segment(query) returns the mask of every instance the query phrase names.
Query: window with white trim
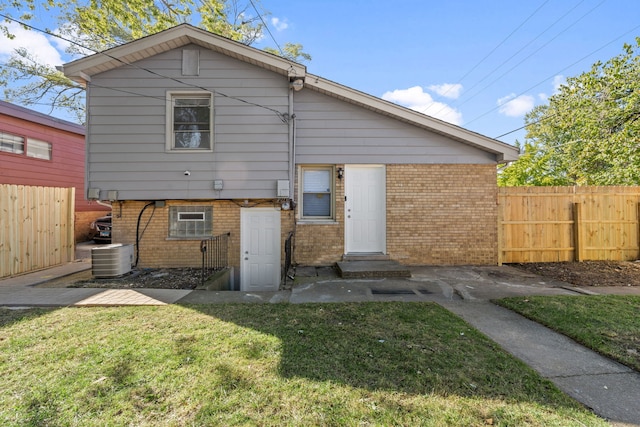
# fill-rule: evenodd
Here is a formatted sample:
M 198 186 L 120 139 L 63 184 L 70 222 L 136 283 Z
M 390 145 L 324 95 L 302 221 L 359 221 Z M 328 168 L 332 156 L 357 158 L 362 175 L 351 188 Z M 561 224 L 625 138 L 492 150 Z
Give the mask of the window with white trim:
M 174 238 L 203 238 L 212 236 L 212 206 L 171 206 L 169 209 L 169 237 Z
M 212 92 L 167 92 L 167 149 L 171 151 L 212 151 L 213 143 L 213 113 Z
M 300 175 L 301 181 L 300 185 L 301 193 L 300 201 L 302 202 L 300 207 L 301 219 L 312 220 L 331 220 L 335 218 L 334 186 L 334 168 L 331 166 L 302 166 Z

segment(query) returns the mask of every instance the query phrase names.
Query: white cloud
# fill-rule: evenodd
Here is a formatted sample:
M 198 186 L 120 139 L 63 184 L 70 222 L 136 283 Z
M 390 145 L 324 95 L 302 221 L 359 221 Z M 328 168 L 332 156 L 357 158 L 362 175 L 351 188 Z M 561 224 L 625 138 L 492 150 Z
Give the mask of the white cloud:
M 444 84 L 428 86 L 428 89 L 443 97 L 453 99 L 457 99 L 460 95 L 462 91 L 463 86 L 460 84 L 456 84 L 444 83 Z
M 389 91 L 383 94 L 382 98 L 388 101 L 393 102 L 425 114 L 429 115 L 456 125 L 462 125 L 462 114 L 458 111 L 444 103 L 434 101 L 430 94 L 424 92 L 423 88 L 419 86 L 415 86 L 407 89 L 397 89 L 393 91 Z
M 277 31 L 283 31 L 287 29 L 289 25 L 287 21 L 276 17 L 272 17 L 271 19 L 271 23 Z
M 498 112 L 510 117 L 519 117 L 523 116 L 533 108 L 535 103 L 535 100 L 533 96 L 525 95 L 521 95 L 517 97 L 513 93 L 502 98 L 498 99 L 497 103 L 500 107 Z
M 566 78 L 562 75 L 556 75 L 553 79 L 551 84 L 553 88 L 552 95 L 558 94 L 559 92 L 560 86 L 566 84 Z M 537 96 L 544 102 L 548 101 L 549 96 L 545 93 L 541 93 Z
M 566 84 L 566 78 L 562 75 L 557 75 L 553 78 L 553 82 L 554 94 L 558 93 L 559 90 L 561 85 Z
M 62 59 L 61 54 L 54 46 L 54 38 L 32 30 L 26 30 L 14 23 L 8 24 L 9 32 L 15 35 L 14 39 L 7 38 L 4 34 L 0 34 L 0 59 L 5 60 L 18 48 L 25 48 L 32 55 L 37 58 L 43 63 L 52 66 L 62 65 L 64 61 Z

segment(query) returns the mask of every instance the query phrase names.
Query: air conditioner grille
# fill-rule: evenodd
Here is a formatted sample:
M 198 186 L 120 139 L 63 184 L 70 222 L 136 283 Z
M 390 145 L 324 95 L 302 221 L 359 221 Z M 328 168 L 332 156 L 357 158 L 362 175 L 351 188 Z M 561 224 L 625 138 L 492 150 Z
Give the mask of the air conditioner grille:
M 133 245 L 129 244 L 114 244 L 105 246 L 93 248 L 91 252 L 92 264 L 92 273 L 95 278 L 108 278 L 121 276 L 130 272 L 133 262 Z

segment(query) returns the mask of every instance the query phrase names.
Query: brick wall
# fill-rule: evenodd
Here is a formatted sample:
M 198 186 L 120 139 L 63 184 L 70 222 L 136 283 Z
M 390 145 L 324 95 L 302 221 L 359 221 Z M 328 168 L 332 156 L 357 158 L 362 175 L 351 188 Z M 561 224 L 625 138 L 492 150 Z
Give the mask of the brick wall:
M 155 268 L 200 267 L 202 260 L 200 249 L 200 239 L 189 240 L 175 239 L 168 239 L 169 206 L 213 206 L 213 234 L 217 235 L 230 232 L 228 258 L 230 265 L 240 269 L 240 205 L 230 201 L 176 201 L 167 201 L 164 208 L 156 208 L 152 205 L 145 210 L 140 222 L 140 242 L 138 268 Z M 128 201 L 122 203 L 122 210 L 119 203 L 114 203 L 113 212 L 113 243 L 135 243 L 136 227 L 138 216 L 147 202 Z M 293 220 L 293 211 L 282 211 L 281 216 L 282 252 L 282 259 L 284 263 L 284 241 L 292 228 Z M 259 204 L 255 201 L 250 201 L 250 206 L 273 206 L 270 201 L 265 204 Z
M 387 251 L 392 259 L 410 265 L 497 264 L 497 201 L 496 169 L 494 165 L 387 165 Z M 149 207 L 142 216 L 139 267 L 197 267 L 202 264 L 198 240 L 185 240 L 167 239 L 169 206 L 213 205 L 213 235 L 230 232 L 229 251 L 229 264 L 240 269 L 240 206 L 231 201 L 170 201 L 162 208 Z M 281 232 L 282 262 L 284 262 L 284 242 L 290 231 L 295 230 L 293 262 L 300 265 L 330 265 L 341 260 L 344 250 L 344 180 L 336 180 L 335 203 L 337 221 L 323 224 L 294 222 L 294 211 L 281 211 Z M 135 243 L 137 217 L 146 202 L 129 202 L 115 203 L 113 210 L 113 243 Z M 272 206 L 271 200 L 260 206 Z
M 314 223 L 297 221 L 295 228 L 295 243 L 294 262 L 300 265 L 317 266 L 324 266 L 331 265 L 341 260 L 344 252 L 344 180 L 335 179 L 335 205 L 336 221 L 328 223 Z M 336 169 L 340 167 L 344 169 L 344 165 L 336 165 Z M 297 186 L 299 179 L 296 179 L 296 191 L 298 191 Z
M 497 190 L 495 165 L 387 165 L 387 250 L 391 258 L 405 264 L 490 264 L 497 265 Z

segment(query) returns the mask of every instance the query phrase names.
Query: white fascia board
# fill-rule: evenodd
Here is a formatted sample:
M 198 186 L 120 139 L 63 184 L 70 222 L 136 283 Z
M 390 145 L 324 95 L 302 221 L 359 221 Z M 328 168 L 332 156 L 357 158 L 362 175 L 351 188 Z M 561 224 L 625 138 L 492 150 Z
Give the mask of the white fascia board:
M 513 146 L 432 117 L 350 88 L 312 74 L 307 74 L 305 81 L 305 87 L 337 98 L 420 127 L 452 138 L 461 142 L 478 148 L 496 155 L 496 159 L 499 163 L 517 160 L 519 155 L 519 149 Z
M 79 81 L 85 78 L 81 75 L 89 76 L 171 50 L 192 43 L 259 66 L 289 77 L 304 77 L 306 73 L 306 67 L 273 54 L 256 49 L 192 26 L 188 24 L 182 24 L 172 28 L 131 42 L 69 63 L 64 65 L 64 73 L 70 78 Z

